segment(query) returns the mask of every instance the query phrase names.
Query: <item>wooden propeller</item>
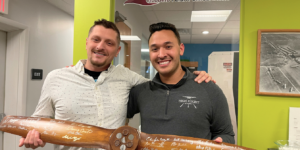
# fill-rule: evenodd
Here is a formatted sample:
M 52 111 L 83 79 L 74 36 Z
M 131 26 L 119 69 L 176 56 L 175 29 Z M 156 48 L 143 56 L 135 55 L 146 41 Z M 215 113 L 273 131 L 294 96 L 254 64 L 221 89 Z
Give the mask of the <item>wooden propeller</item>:
M 29 131 L 34 129 L 40 132 L 41 136 L 40 137 L 44 142 L 68 146 L 92 148 L 101 148 L 109 150 L 254 150 L 249 148 L 239 146 L 227 143 L 217 143 L 211 140 L 173 135 L 149 134 L 137 131 L 136 129 L 129 126 L 123 126 L 117 129 L 107 129 L 86 124 L 68 121 L 46 118 L 41 118 L 17 116 L 5 116 L 0 124 L 0 131 L 18 135 L 25 137 Z

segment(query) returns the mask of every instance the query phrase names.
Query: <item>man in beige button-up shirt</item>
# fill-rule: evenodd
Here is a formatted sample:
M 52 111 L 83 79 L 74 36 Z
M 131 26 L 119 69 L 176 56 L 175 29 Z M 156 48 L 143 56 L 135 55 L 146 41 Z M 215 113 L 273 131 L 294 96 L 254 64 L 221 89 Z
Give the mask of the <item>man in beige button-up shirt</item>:
M 91 27 L 88 38 L 86 40 L 86 47 L 88 59 L 79 61 L 74 67 L 59 69 L 50 72 L 45 80 L 39 102 L 33 115 L 33 117 L 45 117 L 72 121 L 94 125 L 110 129 L 115 129 L 125 124 L 128 98 L 130 89 L 134 86 L 147 81 L 147 79 L 136 73 L 121 65 L 115 66 L 111 65 L 113 58 L 117 56 L 121 48 L 119 45 L 120 41 L 120 33 L 114 23 L 102 19 L 94 22 L 96 23 Z M 28 132 L 27 138 L 21 138 L 19 146 L 25 145 L 26 148 L 36 148 L 40 146 L 42 147 L 46 144 L 38 137 L 44 133 L 41 133 L 34 130 Z M 55 145 L 55 150 L 84 150 L 87 148 L 70 147 L 59 145 Z M 208 82 L 211 78 L 205 72 L 199 73 L 198 81 L 202 81 L 205 78 Z M 87 72 L 98 74 L 96 78 Z M 97 149 L 95 148 L 89 148 L 89 150 Z

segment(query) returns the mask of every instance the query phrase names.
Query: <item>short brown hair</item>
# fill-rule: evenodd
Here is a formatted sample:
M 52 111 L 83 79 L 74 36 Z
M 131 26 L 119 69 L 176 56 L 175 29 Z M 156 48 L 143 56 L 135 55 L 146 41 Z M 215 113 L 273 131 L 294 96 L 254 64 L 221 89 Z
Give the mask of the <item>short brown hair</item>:
M 180 36 L 175 26 L 176 25 L 170 24 L 172 23 L 158 22 L 160 23 L 152 24 L 149 26 L 150 35 L 148 40 L 148 44 L 151 36 L 153 36 L 151 35 L 157 31 L 165 30 L 169 30 L 173 31 L 173 32 L 175 35 L 178 41 L 179 45 L 181 44 Z
M 99 19 L 95 21 L 93 26 L 91 27 L 89 31 L 89 36 L 95 26 L 98 25 L 100 25 L 108 29 L 111 29 L 117 32 L 117 40 L 119 45 L 120 43 L 120 33 L 118 29 L 114 23 L 110 21 L 108 21 L 105 19 Z

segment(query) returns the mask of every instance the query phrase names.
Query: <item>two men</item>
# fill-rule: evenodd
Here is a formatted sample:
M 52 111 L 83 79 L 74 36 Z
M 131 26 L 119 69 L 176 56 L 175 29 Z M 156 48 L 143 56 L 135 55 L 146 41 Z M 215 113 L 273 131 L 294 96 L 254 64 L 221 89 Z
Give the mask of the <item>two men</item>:
M 87 39 L 86 40 L 86 47 L 88 58 L 87 60 L 80 60 L 74 67 L 59 69 L 50 72 L 44 82 L 40 99 L 35 111 L 32 117 L 45 117 L 72 121 L 94 125 L 110 129 L 115 129 L 125 124 L 128 98 L 130 90 L 132 87 L 147 81 L 149 80 L 133 72 L 121 65 L 115 66 L 111 65 L 113 58 L 117 56 L 121 48 L 119 45 L 120 41 L 120 33 L 114 23 L 102 19 L 96 22 L 91 28 Z M 19 146 L 24 146 L 28 148 L 36 148 L 45 144 L 40 138 L 40 134 L 37 131 L 31 130 L 25 138 L 21 138 Z M 70 147 L 55 145 L 55 150 L 83 150 L 83 148 Z M 207 74 L 200 74 L 200 77 L 195 80 L 199 81 L 203 80 L 201 77 L 207 78 Z M 207 80 L 211 79 L 209 76 Z
M 141 130 L 146 133 L 153 134 L 168 134 L 210 139 L 219 142 L 234 143 L 234 134 L 229 113 L 229 110 L 226 98 L 221 89 L 215 84 L 211 82 L 198 84 L 193 81 L 195 76 L 188 71 L 185 67 L 181 66 L 180 57 L 184 52 L 184 46 L 180 41 L 179 33 L 178 32 L 174 25 L 167 23 L 158 23 L 150 25 L 150 36 L 148 41 L 149 47 L 149 54 L 151 62 L 154 67 L 158 72 L 153 80 L 133 87 L 130 93 L 127 112 L 127 117 L 132 118 L 136 113 L 140 113 L 141 117 Z

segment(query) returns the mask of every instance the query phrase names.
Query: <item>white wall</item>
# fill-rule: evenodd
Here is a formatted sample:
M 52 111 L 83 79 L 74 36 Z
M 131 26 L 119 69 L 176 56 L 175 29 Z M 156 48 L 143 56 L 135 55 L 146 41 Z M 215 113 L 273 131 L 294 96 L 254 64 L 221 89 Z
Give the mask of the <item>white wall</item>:
M 50 71 L 55 69 L 64 67 L 68 65 L 72 64 L 73 50 L 73 17 L 64 12 L 48 3 L 42 0 L 10 0 L 9 7 L 9 11 L 8 15 L 3 15 L 5 17 L 23 24 L 29 27 L 29 43 L 28 66 L 28 78 L 27 101 L 27 105 L 26 114 L 31 115 L 34 111 L 39 98 L 42 85 L 44 80 L 46 76 Z M 43 80 L 31 80 L 31 68 L 43 69 L 44 73 Z
M 6 58 L 6 39 L 7 33 L 3 31 L 0 30 L 0 113 L 3 113 L 4 111 L 4 97 L 5 81 L 5 74 Z
M 5 79 L 5 68 L 6 62 L 5 64 L 6 58 L 6 32 L 4 32 L 0 30 L 0 114 L 4 112 L 4 97 Z M 0 150 L 3 150 L 3 133 L 4 132 L 0 131 Z
M 124 0 L 116 0 L 115 3 L 115 10 L 120 12 L 120 13 L 128 19 L 124 22 L 131 28 L 131 31 L 132 35 L 136 35 L 140 37 L 141 40 L 143 35 L 148 38 L 149 34 L 149 33 L 148 29 L 150 24 L 145 15 L 140 7 L 141 6 L 136 5 L 128 4 L 124 6 Z M 131 56 L 130 69 L 140 74 L 141 66 L 141 41 L 134 41 L 132 42 L 131 43 Z
M 34 111 L 39 99 L 42 86 L 45 78 L 47 74 L 51 71 L 55 69 L 64 67 L 72 64 L 73 54 L 73 27 L 74 21 L 72 16 L 66 13 L 46 2 L 42 0 L 10 0 L 9 6 L 9 10 L 8 15 L 3 15 L 3 17 L 10 19 L 25 25 L 29 27 L 29 39 L 28 62 L 28 73 L 27 94 L 26 115 L 30 116 Z M 42 69 L 44 70 L 43 80 L 31 80 L 31 68 Z M 48 144 L 43 150 L 52 150 L 53 148 L 52 144 Z

